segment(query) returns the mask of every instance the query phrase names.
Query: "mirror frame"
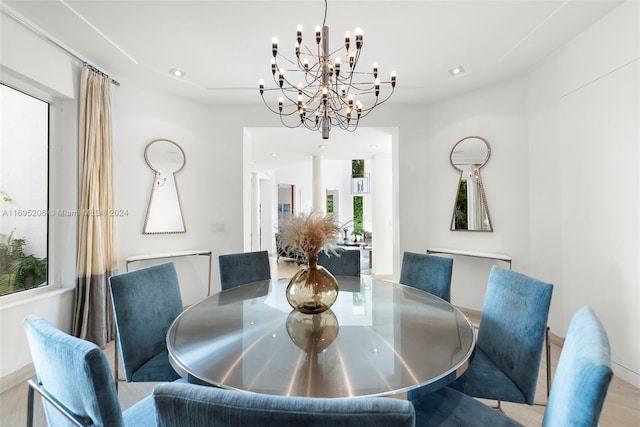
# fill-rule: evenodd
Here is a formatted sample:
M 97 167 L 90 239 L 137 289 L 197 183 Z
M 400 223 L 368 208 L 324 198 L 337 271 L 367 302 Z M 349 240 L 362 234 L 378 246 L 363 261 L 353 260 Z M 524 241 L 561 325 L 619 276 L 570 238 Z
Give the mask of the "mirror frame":
M 455 143 L 450 152 L 449 159 L 451 166 L 459 172 L 459 176 L 456 194 L 454 200 L 453 209 L 450 222 L 450 231 L 488 232 L 493 232 L 493 226 L 487 201 L 480 169 L 488 162 L 491 156 L 491 147 L 487 140 L 479 136 L 468 136 L 461 139 Z M 485 159 L 477 166 L 479 181 L 479 185 L 482 195 L 482 199 L 483 207 L 486 212 L 486 216 L 489 224 L 489 229 L 468 229 L 454 228 L 452 219 L 455 215 L 459 189 L 462 181 L 462 175 L 464 171 L 454 164 L 453 159 L 453 154 L 459 144 L 469 139 L 477 139 L 482 141 L 486 145 L 487 151 Z
M 184 221 L 184 215 L 182 209 L 179 189 L 174 176 L 186 166 L 186 154 L 180 145 L 171 140 L 163 138 L 158 139 L 155 139 L 146 144 L 144 151 L 144 158 L 146 163 L 154 173 L 154 182 L 148 204 L 143 227 L 143 234 L 179 234 L 188 232 Z M 155 183 L 159 172 L 149 159 L 148 152 L 151 145 L 158 142 L 167 142 L 172 144 L 180 150 L 183 160 L 181 167 L 171 173 L 173 175 L 179 211 L 182 223 L 182 230 L 172 231 L 147 231 L 147 226 L 152 202 L 155 194 L 156 188 Z

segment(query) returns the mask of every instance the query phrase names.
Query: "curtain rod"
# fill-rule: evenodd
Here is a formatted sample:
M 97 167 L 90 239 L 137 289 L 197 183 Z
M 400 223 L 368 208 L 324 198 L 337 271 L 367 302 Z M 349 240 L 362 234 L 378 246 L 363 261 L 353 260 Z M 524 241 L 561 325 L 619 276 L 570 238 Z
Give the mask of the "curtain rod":
M 55 46 L 71 57 L 80 62 L 86 67 L 109 78 L 110 78 L 112 84 L 116 86 L 120 86 L 119 82 L 109 77 L 109 75 L 103 72 L 96 67 L 90 64 L 84 59 L 80 57 L 31 24 L 19 17 L 13 12 L 4 6 L 0 6 L 0 12 L 8 16 L 18 23 L 32 32 Z

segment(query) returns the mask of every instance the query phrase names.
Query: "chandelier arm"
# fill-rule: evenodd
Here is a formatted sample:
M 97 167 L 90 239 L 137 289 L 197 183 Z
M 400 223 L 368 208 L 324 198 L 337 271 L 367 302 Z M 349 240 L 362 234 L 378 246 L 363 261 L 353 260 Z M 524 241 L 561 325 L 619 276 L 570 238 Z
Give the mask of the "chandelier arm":
M 303 48 L 306 50 L 306 55 L 308 55 L 314 58 L 315 59 L 317 59 L 319 55 L 318 55 L 312 51 L 306 43 L 300 46 L 301 52 Z
M 336 54 L 343 49 L 344 49 L 344 46 L 342 46 L 330 52 L 328 56 L 331 57 L 332 57 Z M 348 51 L 347 53 L 347 58 L 348 56 Z
M 290 59 L 286 56 L 283 54 L 282 54 L 279 52 L 277 56 L 281 57 L 283 59 L 287 62 L 288 62 L 292 65 L 296 66 L 297 65 L 296 62 Z M 277 69 L 280 69 L 280 67 L 278 67 L 278 63 L 276 58 L 276 63 Z
M 283 120 L 282 116 L 280 116 L 280 120 L 282 124 L 283 125 L 288 128 L 296 128 L 300 127 L 301 124 L 299 123 L 296 125 L 291 125 L 287 123 Z
M 375 107 L 380 105 L 384 103 L 390 98 L 393 93 L 393 89 L 392 91 L 385 99 L 381 101 L 377 101 L 374 105 L 368 108 L 363 108 L 361 113 L 360 118 L 364 118 L 365 117 L 372 112 Z
M 263 102 L 268 109 L 272 112 L 279 115 L 281 114 L 281 112 L 274 109 L 268 104 L 263 95 L 262 98 Z
M 306 128 L 310 130 L 317 130 L 319 127 L 319 121 L 317 124 L 314 117 L 312 120 L 312 118 L 307 116 L 304 121 L 303 123 Z
M 350 128 L 350 124 L 346 119 L 339 116 L 334 116 L 332 122 L 332 124 L 344 130 L 348 130 Z

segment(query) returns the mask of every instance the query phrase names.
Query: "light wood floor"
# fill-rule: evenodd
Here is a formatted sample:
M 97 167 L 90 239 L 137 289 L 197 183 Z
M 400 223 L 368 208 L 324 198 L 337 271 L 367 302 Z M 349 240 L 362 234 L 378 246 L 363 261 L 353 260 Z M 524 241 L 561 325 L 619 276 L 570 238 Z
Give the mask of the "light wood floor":
M 600 421 L 600 427 L 635 427 L 640 426 L 640 390 L 614 376 L 606 398 Z M 0 394 L 0 427 L 26 426 L 27 388 L 26 384 L 22 384 Z M 545 406 L 533 406 L 503 403 L 503 409 L 506 414 L 527 426 L 541 426 Z M 119 395 L 123 411 L 149 394 L 156 383 L 139 383 L 135 384 L 121 383 Z M 546 363 L 543 355 L 537 389 L 537 402 L 545 403 L 546 399 Z M 298 268 L 295 263 L 281 260 L 278 264 L 274 263 L 274 270 L 278 277 L 290 277 Z M 35 426 L 46 426 L 40 400 L 36 398 Z M 560 353 L 560 347 L 552 341 L 551 357 L 553 373 Z M 113 341 L 106 346 L 105 351 L 109 362 L 113 367 Z M 477 314 L 472 311 L 462 310 L 469 316 L 471 321 L 477 323 L 479 319 Z M 492 407 L 495 402 L 487 401 Z

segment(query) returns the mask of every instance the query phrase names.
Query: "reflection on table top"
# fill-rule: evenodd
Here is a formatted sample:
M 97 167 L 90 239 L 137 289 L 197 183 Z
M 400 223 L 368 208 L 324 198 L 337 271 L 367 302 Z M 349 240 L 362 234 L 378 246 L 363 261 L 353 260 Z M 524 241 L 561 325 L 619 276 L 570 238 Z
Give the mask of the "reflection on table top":
M 292 310 L 285 299 L 285 290 L 289 279 L 274 279 L 233 288 L 212 296 L 190 307 L 177 318 L 167 334 L 167 344 L 172 365 L 183 377 L 194 377 L 205 382 L 227 388 L 277 395 L 325 397 L 367 396 L 397 394 L 418 386 L 430 384 L 436 389 L 459 377 L 466 370 L 475 345 L 475 336 L 469 320 L 452 305 L 434 296 L 413 288 L 376 279 L 338 276 L 340 292 L 336 302 L 330 310 L 320 315 L 304 315 Z

